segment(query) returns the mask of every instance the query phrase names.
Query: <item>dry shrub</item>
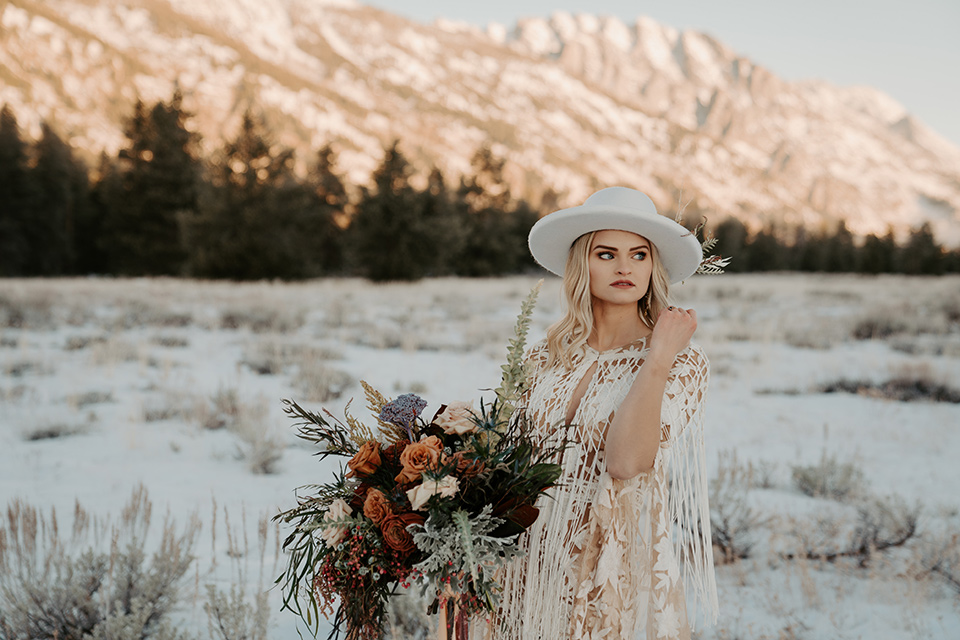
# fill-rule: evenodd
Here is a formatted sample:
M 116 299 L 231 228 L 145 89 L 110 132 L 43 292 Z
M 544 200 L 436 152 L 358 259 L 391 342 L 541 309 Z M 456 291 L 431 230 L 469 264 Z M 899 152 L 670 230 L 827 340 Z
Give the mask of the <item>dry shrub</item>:
M 907 325 L 899 318 L 889 315 L 882 315 L 865 318 L 857 322 L 851 333 L 852 337 L 857 340 L 869 340 L 884 339 L 907 331 Z
M 23 329 L 40 330 L 53 328 L 55 324 L 52 301 L 51 297 L 32 292 L 24 295 L 0 294 L 0 327 L 15 329 Z
M 934 402 L 960 403 L 960 390 L 934 380 L 926 375 L 912 375 L 908 373 L 880 383 L 864 380 L 841 379 L 821 385 L 818 390 L 823 393 L 848 393 L 903 402 L 929 401 Z
M 825 497 L 840 501 L 848 499 L 862 494 L 864 489 L 864 474 L 858 465 L 852 462 L 840 462 L 834 455 L 830 455 L 824 450 L 821 460 L 815 465 L 792 465 L 792 479 L 795 487 L 804 494 L 813 497 Z
M 4 374 L 14 378 L 21 377 L 31 374 L 34 375 L 44 375 L 53 373 L 53 369 L 39 361 L 35 360 L 18 360 L 6 364 L 3 368 Z
M 783 554 L 786 559 L 803 558 L 815 558 L 830 562 L 843 558 L 855 558 L 860 567 L 866 567 L 877 554 L 893 548 L 901 547 L 916 536 L 921 508 L 917 505 L 910 506 L 900 497 L 866 497 L 857 507 L 857 518 L 852 524 L 841 517 L 820 517 L 807 529 L 795 527 L 794 533 L 799 543 L 799 551 Z
M 940 578 L 956 593 L 960 595 L 960 531 L 954 526 L 925 536 L 919 545 L 915 548 L 913 561 L 914 567 L 911 573 L 918 579 L 930 575 Z
M 197 404 L 194 417 L 204 429 L 225 429 L 237 436 L 242 441 L 238 457 L 247 461 L 252 472 L 259 474 L 268 474 L 275 473 L 284 448 L 283 438 L 271 427 L 268 418 L 268 406 L 265 397 L 259 396 L 249 402 L 244 401 L 236 388 L 221 388 L 208 399 Z
M 138 348 L 128 341 L 117 337 L 113 337 L 101 343 L 94 344 L 90 351 L 90 357 L 93 365 L 98 366 L 108 366 L 137 360 L 140 354 Z
M 157 335 L 151 338 L 151 343 L 166 348 L 184 348 L 189 346 L 189 340 L 182 337 L 171 335 Z
M 250 307 L 236 307 L 224 310 L 221 315 L 219 328 L 232 330 L 247 329 L 255 333 L 273 333 L 286 334 L 294 332 L 303 326 L 306 316 L 304 309 L 292 309 L 284 307 L 271 308 L 258 306 Z
M 342 352 L 328 347 L 306 345 L 299 343 L 276 340 L 258 341 L 254 346 L 245 349 L 241 363 L 260 375 L 273 375 L 280 374 L 290 366 L 313 361 L 338 360 L 343 358 Z
M 752 464 L 740 464 L 735 452 L 720 452 L 717 475 L 710 481 L 710 515 L 713 543 L 720 551 L 719 562 L 728 563 L 748 557 L 757 541 L 758 529 L 768 523 L 770 518 L 762 516 L 748 504 L 748 494 L 755 486 L 755 472 Z
M 326 402 L 340 397 L 353 382 L 352 376 L 342 371 L 328 367 L 320 360 L 305 360 L 299 364 L 299 371 L 294 383 L 301 399 L 313 402 Z
M 208 628 L 210 637 L 216 640 L 267 640 L 267 631 L 269 620 L 269 610 L 267 592 L 261 590 L 253 597 L 253 604 L 250 603 L 243 583 L 231 583 L 228 593 L 224 592 L 211 583 L 206 586 L 207 600 L 203 606 L 208 618 Z
M 168 304 L 162 296 L 157 300 L 148 302 L 144 300 L 133 300 L 126 303 L 113 318 L 105 322 L 106 327 L 112 330 L 129 329 L 148 326 L 171 328 L 181 328 L 190 326 L 193 322 L 193 317 L 191 313 L 171 309 L 166 306 Z
M 87 425 L 81 424 L 53 423 L 40 426 L 35 426 L 28 429 L 24 434 L 24 439 L 30 441 L 35 441 L 55 439 L 84 433 L 88 430 Z
M 141 485 L 135 489 L 118 522 L 97 521 L 77 503 L 71 529 L 61 532 L 55 510 L 46 516 L 25 502 L 16 500 L 9 504 L 5 523 L 0 528 L 0 640 L 55 638 L 62 640 L 110 639 L 115 640 L 165 640 L 183 637 L 172 625 L 170 614 L 177 602 L 180 588 L 193 562 L 192 552 L 200 526 L 195 516 L 179 531 L 173 519 L 166 518 L 159 532 L 159 544 L 149 559 L 145 547 L 152 531 L 152 505 Z
M 114 401 L 113 394 L 111 391 L 92 391 L 68 396 L 66 400 L 69 405 L 77 409 L 81 409 L 94 404 L 108 403 Z
M 64 346 L 64 350 L 69 351 L 73 351 L 85 349 L 93 345 L 106 343 L 108 337 L 101 335 L 77 335 L 68 338 Z

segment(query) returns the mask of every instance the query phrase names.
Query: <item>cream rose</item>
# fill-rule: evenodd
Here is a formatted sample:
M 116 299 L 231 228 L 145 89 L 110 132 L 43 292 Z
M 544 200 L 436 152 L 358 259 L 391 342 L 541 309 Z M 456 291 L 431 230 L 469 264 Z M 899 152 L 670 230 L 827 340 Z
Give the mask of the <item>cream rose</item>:
M 326 514 L 322 518 L 326 522 L 336 521 L 351 515 L 353 511 L 343 499 L 335 499 Z M 340 526 L 328 526 L 323 528 L 320 534 L 328 546 L 333 546 L 339 543 L 347 535 L 348 528 Z
M 459 488 L 458 480 L 452 476 L 448 475 L 437 481 L 429 479 L 424 479 L 422 483 L 406 492 L 409 499 L 414 510 L 421 510 L 431 497 L 438 494 L 442 497 L 451 497 L 456 494 Z
M 437 426 L 441 427 L 446 434 L 462 436 L 469 433 L 476 431 L 477 427 L 473 417 L 473 407 L 470 403 L 461 401 L 455 401 L 448 404 L 440 414 L 435 418 L 434 422 Z

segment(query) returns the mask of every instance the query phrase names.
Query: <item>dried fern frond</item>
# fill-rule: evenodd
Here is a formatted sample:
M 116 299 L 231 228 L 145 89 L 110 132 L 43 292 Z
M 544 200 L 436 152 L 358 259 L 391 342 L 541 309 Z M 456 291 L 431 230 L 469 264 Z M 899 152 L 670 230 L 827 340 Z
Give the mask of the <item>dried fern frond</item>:
M 351 441 L 360 446 L 366 442 L 373 439 L 373 434 L 370 428 L 351 415 L 349 411 L 352 399 L 346 403 L 344 410 L 344 414 L 347 426 L 349 428 Z
M 724 268 L 730 263 L 730 258 L 723 258 L 719 256 L 709 256 L 702 261 L 698 267 L 696 273 L 708 275 L 724 274 Z
M 368 409 L 376 419 L 383 441 L 390 443 L 395 443 L 408 437 L 406 431 L 400 426 L 378 419 L 383 407 L 391 401 L 366 382 L 362 380 L 360 382 L 364 390 Z

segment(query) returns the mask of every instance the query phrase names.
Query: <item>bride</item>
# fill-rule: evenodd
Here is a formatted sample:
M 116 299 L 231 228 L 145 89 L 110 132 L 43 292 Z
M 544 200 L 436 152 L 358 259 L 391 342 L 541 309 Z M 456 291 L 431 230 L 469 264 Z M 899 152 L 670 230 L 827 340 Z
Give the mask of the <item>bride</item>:
M 703 256 L 695 235 L 674 221 L 657 214 L 653 202 L 640 191 L 615 186 L 596 192 L 580 206 L 555 212 L 537 221 L 529 235 L 530 252 L 543 267 L 563 277 L 566 313 L 528 354 L 529 387 L 521 404 L 534 424 L 548 433 L 568 423 L 574 444 L 564 452 L 562 481 L 540 505 L 540 517 L 521 539 L 527 555 L 508 566 L 501 576 L 504 588 L 499 615 L 474 636 L 510 640 L 685 639 L 699 618 L 715 623 L 718 607 L 711 544 L 702 429 L 703 406 L 708 378 L 708 361 L 702 350 L 690 341 L 697 327 L 696 311 L 671 305 L 668 286 L 694 274 Z

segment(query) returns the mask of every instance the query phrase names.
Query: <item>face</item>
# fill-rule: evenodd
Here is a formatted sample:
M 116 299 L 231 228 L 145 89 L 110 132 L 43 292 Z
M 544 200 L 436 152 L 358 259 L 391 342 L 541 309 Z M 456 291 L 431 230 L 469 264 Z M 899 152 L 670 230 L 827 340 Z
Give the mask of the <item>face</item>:
M 651 279 L 652 267 L 651 245 L 644 237 L 630 232 L 618 230 L 602 230 L 595 234 L 590 250 L 589 259 L 590 291 L 594 300 L 615 304 L 636 304 L 646 293 Z

